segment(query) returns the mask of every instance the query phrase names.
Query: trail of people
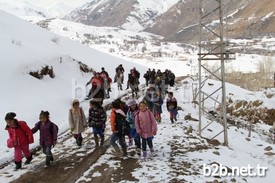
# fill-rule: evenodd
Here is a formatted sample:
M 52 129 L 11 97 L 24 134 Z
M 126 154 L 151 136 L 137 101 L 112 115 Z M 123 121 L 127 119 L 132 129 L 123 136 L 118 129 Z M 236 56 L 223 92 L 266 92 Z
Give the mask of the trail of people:
M 54 160 L 50 167 L 45 167 L 45 155 L 38 150 L 34 150 L 33 158 L 32 163 L 28 165 L 24 165 L 19 174 L 14 175 L 13 172 L 9 171 L 12 167 L 12 162 L 6 164 L 6 166 L 3 165 L 0 175 L 3 176 L 3 180 L 7 181 L 20 182 L 75 182 L 83 172 L 90 168 L 90 166 L 97 162 L 98 158 L 103 154 L 104 154 L 109 147 L 110 135 L 110 130 L 109 123 L 107 123 L 107 129 L 105 135 L 106 136 L 104 144 L 100 147 L 96 147 L 93 136 L 90 129 L 86 129 L 82 135 L 83 137 L 83 145 L 79 146 L 75 143 L 75 139 L 69 130 L 59 136 L 58 143 L 53 150 L 53 154 Z M 128 98 L 127 93 L 122 96 L 123 97 Z M 106 108 L 110 107 L 109 106 L 108 102 L 105 107 Z M 83 110 L 88 110 L 85 106 Z M 110 170 L 110 175 L 114 173 Z M 131 170 L 127 173 L 130 174 Z M 19 175 L 21 177 L 15 177 Z M 142 89 L 145 87 L 141 87 Z
M 203 167 L 222 164 L 230 167 L 231 164 L 227 162 L 222 154 L 229 154 L 230 162 L 238 162 L 238 156 L 247 158 L 247 152 L 243 150 L 236 154 L 235 150 L 241 148 L 238 143 L 234 143 L 235 152 L 230 148 L 222 146 L 218 139 L 210 140 L 199 136 L 196 130 L 198 125 L 197 115 L 197 111 L 191 107 L 191 102 L 184 102 L 180 100 L 183 90 L 176 88 L 169 88 L 163 99 L 161 113 L 159 114 L 155 104 L 152 105 L 152 114 L 159 119 L 157 123 L 157 132 L 151 139 L 153 143 L 153 152 L 151 147 L 144 150 L 142 146 L 142 141 L 147 139 L 142 136 L 140 146 L 136 143 L 132 143 L 130 139 L 136 140 L 134 136 L 122 135 L 126 137 L 122 139 L 127 146 L 125 154 L 123 147 L 119 146 L 118 151 L 110 141 L 116 132 L 110 125 L 110 114 L 116 110 L 112 104 L 113 109 L 108 108 L 107 113 L 107 125 L 105 133 L 105 141 L 103 146 L 96 147 L 96 142 L 90 128 L 83 132 L 83 141 L 81 147 L 77 145 L 73 136 L 69 131 L 65 133 L 59 138 L 59 142 L 53 150 L 54 157 L 54 161 L 50 167 L 45 168 L 45 155 L 39 152 L 33 156 L 34 158 L 31 164 L 24 166 L 20 171 L 21 177 L 15 175 L 10 171 L 13 165 L 8 165 L 0 171 L 1 179 L 10 182 L 63 182 L 90 183 L 99 182 L 103 183 L 124 182 L 159 182 L 163 183 L 186 182 L 215 182 L 219 181 L 236 182 L 246 182 L 247 180 L 240 177 L 206 177 L 203 173 Z M 142 112 L 144 94 L 152 91 L 149 85 L 144 93 L 145 88 L 141 87 L 139 97 L 135 102 L 131 97 L 131 93 L 116 101 L 128 101 L 127 104 L 130 108 L 127 113 L 130 111 L 134 113 L 137 111 Z M 245 130 L 231 125 L 228 130 L 234 135 L 239 137 L 237 141 L 248 142 L 243 136 Z M 214 128 L 206 130 L 210 136 L 220 130 L 220 125 L 217 123 Z M 156 100 L 158 96 L 153 91 L 148 99 L 148 103 Z M 86 112 L 88 110 L 86 101 L 80 104 L 83 105 Z M 257 142 L 253 144 L 251 140 L 247 145 L 254 147 Z M 251 139 L 257 139 L 259 138 L 255 133 Z M 128 121 L 132 124 L 133 121 L 127 117 Z M 140 108 L 136 108 L 138 102 Z M 117 108 L 122 107 L 118 104 Z M 140 133 L 141 129 L 136 130 Z M 180 99 L 178 103 L 176 99 Z M 177 111 L 173 111 L 176 107 Z M 266 161 L 270 161 L 267 157 Z
M 112 182 L 119 182 L 124 180 L 135 181 L 139 180 L 133 175 L 134 170 L 142 168 L 140 155 L 137 154 L 137 149 L 133 146 L 128 148 L 128 157 L 117 157 L 117 153 L 113 152 L 113 148 L 109 148 L 110 132 L 110 126 L 107 127 L 106 140 L 104 146 L 98 147 L 98 145 L 94 143 L 94 136 L 92 136 L 90 129 L 88 129 L 82 133 L 83 142 L 80 142 L 84 145 L 81 147 L 78 140 L 75 145 L 75 136 L 68 132 L 59 137 L 59 142 L 53 150 L 54 160 L 50 167 L 45 168 L 44 160 L 45 156 L 39 152 L 33 155 L 33 160 L 31 164 L 26 166 L 21 170 L 22 175 L 18 179 L 11 174 L 3 170 L 1 174 L 10 180 L 15 180 L 12 182 L 85 182 L 89 181 Z M 138 96 L 147 97 L 142 94 L 147 88 L 141 86 L 135 97 L 140 97 Z M 160 149 L 156 149 L 156 154 L 158 156 L 158 161 L 161 161 L 163 155 L 159 155 Z M 11 165 L 8 165 L 2 169 L 9 169 Z M 155 100 L 153 94 L 151 102 Z M 149 160 L 154 157 L 147 156 Z M 127 96 L 123 99 L 130 100 Z M 79 103 L 77 100 L 73 105 Z M 87 108 L 83 109 L 87 111 Z M 144 150 L 143 152 L 143 158 L 144 156 Z M 88 176 L 88 179 L 84 178 Z M 143 98 L 138 99 L 142 100 Z

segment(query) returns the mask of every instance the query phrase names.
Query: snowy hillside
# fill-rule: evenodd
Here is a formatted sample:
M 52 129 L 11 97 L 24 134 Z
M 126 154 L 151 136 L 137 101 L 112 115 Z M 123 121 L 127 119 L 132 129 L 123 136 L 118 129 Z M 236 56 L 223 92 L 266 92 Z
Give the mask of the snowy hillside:
M 1 49 L 2 61 L 0 62 L 1 74 L 0 80 L 3 86 L 0 92 L 0 99 L 2 104 L 0 108 L 1 113 L 0 118 L 4 119 L 6 113 L 12 111 L 18 113 L 18 118 L 27 121 L 32 127 L 37 120 L 41 110 L 48 110 L 51 114 L 52 120 L 59 124 L 61 132 L 65 131 L 68 127 L 67 118 L 67 111 L 70 106 L 71 99 L 75 97 L 82 98 L 87 94 L 85 84 L 91 79 L 91 73 L 84 73 L 80 71 L 78 61 L 86 64 L 91 68 L 99 72 L 102 66 L 107 70 L 112 78 L 114 77 L 115 67 L 122 63 L 127 73 L 135 66 L 141 73 L 145 72 L 145 67 L 117 58 L 85 46 L 47 31 L 37 26 L 24 21 L 12 15 L 0 11 L 0 27 L 2 27 L 0 31 L 0 38 L 2 45 L 6 45 Z M 46 75 L 41 81 L 29 75 L 29 72 L 39 70 L 45 66 L 53 67 L 55 78 L 51 78 Z M 0 152 L 5 152 L 7 149 L 5 140 L 0 142 Z M 1 139 L 7 139 L 8 134 L 5 132 L 0 135 Z M 0 124 L 1 129 L 5 129 L 5 123 Z M 114 88 L 113 96 L 119 95 Z M 82 91 L 74 89 L 77 87 L 82 87 Z
M 251 137 L 248 137 L 248 129 L 242 126 L 233 124 L 228 124 L 229 147 L 221 145 L 223 141 L 223 135 L 218 136 L 215 141 L 208 140 L 223 129 L 219 123 L 214 123 L 203 132 L 203 138 L 198 136 L 198 110 L 192 102 L 193 98 L 192 87 L 195 82 L 190 79 L 186 79 L 178 83 L 176 87 L 169 88 L 178 100 L 178 104 L 182 110 L 179 109 L 178 120 L 175 124 L 171 124 L 165 105 L 163 107 L 162 122 L 158 124 L 158 132 L 153 141 L 156 152 L 156 156 L 151 156 L 144 162 L 141 157 L 135 155 L 135 146 L 129 146 L 128 151 L 128 157 L 116 157 L 111 149 L 107 145 L 96 149 L 91 141 L 92 137 L 93 138 L 89 129 L 84 132 L 85 146 L 81 148 L 75 147 L 73 138 L 64 137 L 54 149 L 54 156 L 56 159 L 53 164 L 49 169 L 43 169 L 44 157 L 41 153 L 36 155 L 33 162 L 24 169 L 15 173 L 11 171 L 14 165 L 10 164 L 0 170 L 0 181 L 7 182 L 13 181 L 18 182 L 33 181 L 50 182 L 54 181 L 59 182 L 65 182 L 69 181 L 78 182 L 138 182 L 142 183 L 147 182 L 179 182 L 196 183 L 215 182 L 261 183 L 272 182 L 275 175 L 271 173 L 275 170 L 274 152 L 275 146 L 272 142 L 272 138 L 268 134 L 268 130 L 270 126 L 260 123 L 254 124 Z M 231 95 L 233 100 L 244 99 L 248 101 L 259 100 L 264 100 L 264 105 L 275 108 L 274 97 L 267 101 L 265 97 L 230 84 L 226 84 L 227 91 L 227 95 Z M 210 167 L 213 174 L 216 166 L 223 166 L 223 172 L 216 172 L 216 175 L 209 175 L 210 172 L 203 168 Z M 204 88 L 207 93 L 212 93 L 216 88 L 217 82 L 209 80 L 215 84 Z M 205 106 L 208 110 L 212 110 L 213 103 L 207 100 Z M 210 118 L 203 116 L 203 124 L 205 125 L 210 122 Z M 106 136 L 111 135 L 109 124 L 106 131 Z M 258 167 L 266 168 L 268 171 L 258 172 Z M 86 145 L 92 146 L 86 150 Z M 191 115 L 191 119 L 186 117 Z
M 13 14 L 27 20 L 32 21 L 37 21 L 49 18 L 59 17 L 64 15 L 68 13 L 78 7 L 81 6 L 86 3 L 91 1 L 93 0 L 66 0 L 65 2 L 62 0 L 0 0 L 0 9 Z

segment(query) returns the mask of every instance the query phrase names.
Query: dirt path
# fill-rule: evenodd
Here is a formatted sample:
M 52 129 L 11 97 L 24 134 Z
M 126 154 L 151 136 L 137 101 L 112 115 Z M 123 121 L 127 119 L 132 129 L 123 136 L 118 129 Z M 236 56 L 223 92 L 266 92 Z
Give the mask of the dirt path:
M 86 180 L 80 180 L 79 183 L 95 182 L 96 183 L 98 182 L 103 183 L 110 183 L 124 181 L 132 181 L 137 182 L 138 180 L 134 178 L 131 174 L 134 168 L 138 168 L 140 165 L 138 164 L 138 160 L 134 158 L 129 158 L 125 159 L 121 158 L 118 158 L 115 160 L 119 161 L 120 167 L 118 168 L 111 167 L 107 164 L 101 164 L 95 167 L 92 171 L 88 172 L 88 175 L 87 175 L 82 178 Z M 100 176 L 95 176 L 93 175 L 97 174 Z
M 34 182 L 38 183 L 53 182 L 59 183 L 64 182 L 75 182 L 78 177 L 78 175 L 84 171 L 88 168 L 104 153 L 105 153 L 108 146 L 103 146 L 105 147 L 98 148 L 91 152 L 89 151 L 85 151 L 85 149 L 82 149 L 76 150 L 74 154 L 69 156 L 70 157 L 64 156 L 61 155 L 63 154 L 59 154 L 57 158 L 55 157 L 57 160 L 48 168 L 44 168 L 44 162 L 41 163 L 38 167 L 34 167 L 35 170 L 29 172 L 23 175 L 18 179 L 12 182 L 25 182 L 23 183 Z M 66 148 L 65 151 L 63 152 L 66 152 Z
M 20 182 L 29 183 L 45 183 L 49 182 L 62 183 L 74 183 L 80 178 L 84 176 L 84 172 L 88 170 L 93 164 L 97 163 L 98 159 L 104 155 L 109 147 L 109 140 L 105 142 L 104 146 L 97 148 L 93 150 L 87 150 L 86 152 L 84 148 L 79 149 L 75 149 L 75 153 L 66 155 L 58 154 L 55 162 L 48 168 L 44 168 L 44 161 L 37 166 L 33 167 L 34 170 L 28 172 L 24 174 L 19 178 L 12 182 L 15 183 L 22 183 Z M 119 168 L 113 168 L 106 164 L 99 164 L 91 171 L 85 177 L 86 181 L 79 181 L 80 182 L 96 182 L 107 183 L 115 181 L 117 182 L 121 180 L 128 180 L 135 181 L 131 174 L 132 171 L 139 166 L 138 159 L 132 158 L 123 159 L 122 157 L 113 157 L 116 161 L 120 161 L 121 167 Z M 95 172 L 99 173 L 105 176 L 101 176 L 90 178 Z M 92 181 L 87 181 L 89 179 Z
M 12 182 L 15 183 L 22 183 L 20 182 L 29 183 L 45 183 L 49 182 L 60 183 L 73 183 L 77 181 L 80 182 L 95 182 L 106 183 L 123 180 L 129 180 L 134 181 L 137 180 L 133 178 L 131 173 L 133 169 L 139 166 L 137 158 L 130 158 L 124 159 L 120 157 L 119 158 L 113 157 L 118 161 L 120 161 L 121 167 L 117 168 L 110 167 L 107 163 L 105 164 L 100 164 L 90 171 L 89 170 L 89 174 L 84 176 L 84 173 L 99 160 L 99 158 L 103 156 L 109 148 L 109 139 L 107 139 L 102 147 L 88 149 L 84 147 L 80 148 L 74 145 L 74 140 L 72 137 L 68 137 L 63 139 L 63 140 L 56 149 L 61 149 L 53 153 L 55 160 L 49 168 L 44 168 L 45 162 L 44 163 L 45 156 L 41 153 L 34 159 L 40 163 L 35 165 L 30 164 L 30 171 L 22 175 L 17 179 Z M 83 133 L 86 133 L 86 137 L 84 137 L 84 144 L 88 144 L 94 141 L 89 129 L 87 130 Z M 104 176 L 91 177 L 88 177 L 96 173 L 103 175 Z M 85 177 L 86 181 L 80 181 L 81 177 Z M 106 109 L 109 109 L 109 106 L 105 106 Z M 110 137 L 110 133 L 105 135 Z M 108 128 L 107 131 L 111 131 Z M 128 97 L 127 95 L 123 97 Z M 144 87 L 141 89 L 144 90 Z

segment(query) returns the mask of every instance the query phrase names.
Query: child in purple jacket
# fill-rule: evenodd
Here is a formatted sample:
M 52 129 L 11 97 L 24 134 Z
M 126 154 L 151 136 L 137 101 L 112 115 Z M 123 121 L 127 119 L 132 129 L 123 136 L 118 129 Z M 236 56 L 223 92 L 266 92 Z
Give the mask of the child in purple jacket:
M 156 135 L 157 131 L 157 125 L 153 114 L 147 107 L 147 106 L 146 102 L 143 101 L 139 103 L 139 110 L 136 115 L 135 120 L 136 130 L 139 135 L 142 139 L 142 145 L 143 157 L 145 161 L 147 158 L 147 153 L 146 149 L 147 145 L 147 143 L 149 147 L 152 155 L 154 155 L 153 143 L 152 139 L 153 140 L 154 135 Z
M 56 145 L 57 141 L 58 128 L 55 124 L 50 121 L 49 116 L 50 115 L 48 111 L 41 111 L 39 118 L 40 118 L 40 121 L 36 123 L 34 128 L 32 128 L 32 130 L 33 134 L 40 130 L 40 144 L 43 150 L 43 153 L 46 154 L 46 165 L 47 167 L 50 166 L 50 162 L 53 161 L 53 157 L 52 155 L 51 148 Z

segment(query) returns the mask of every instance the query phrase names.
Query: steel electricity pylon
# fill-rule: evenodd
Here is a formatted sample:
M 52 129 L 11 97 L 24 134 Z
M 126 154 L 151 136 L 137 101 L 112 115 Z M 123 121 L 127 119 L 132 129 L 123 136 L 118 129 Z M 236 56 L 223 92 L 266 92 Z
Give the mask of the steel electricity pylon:
M 212 139 L 216 138 L 219 135 L 223 134 L 224 138 L 224 145 L 228 145 L 227 123 L 226 114 L 226 99 L 225 76 L 225 60 L 233 59 L 235 58 L 231 58 L 231 53 L 227 50 L 228 42 L 225 38 L 226 22 L 227 20 L 223 17 L 225 10 L 224 11 L 226 4 L 225 0 L 200 0 L 200 18 L 199 23 L 200 27 L 199 50 L 198 56 L 199 66 L 198 102 L 199 106 L 199 135 L 203 136 L 202 132 L 206 129 L 212 124 L 217 122 L 222 125 L 222 129 L 218 134 L 213 135 Z M 208 81 L 211 78 L 218 80 L 218 87 L 215 81 L 215 88 L 213 92 L 209 92 L 205 91 L 206 86 L 213 83 Z M 214 111 L 209 111 L 205 106 L 205 101 L 209 102 L 213 102 L 214 106 Z M 207 67 L 207 62 L 215 62 L 216 64 L 215 69 L 211 69 Z M 202 116 L 205 114 L 209 114 L 207 122 L 202 120 Z

